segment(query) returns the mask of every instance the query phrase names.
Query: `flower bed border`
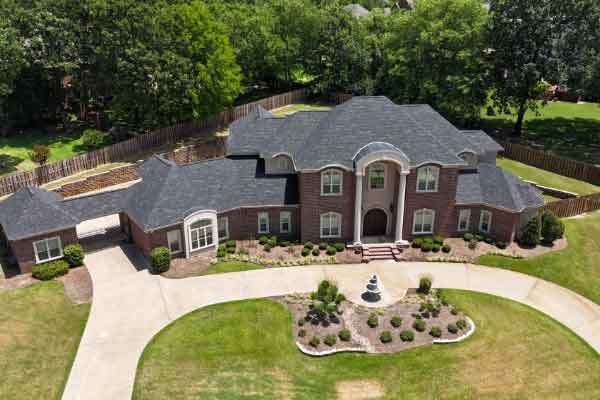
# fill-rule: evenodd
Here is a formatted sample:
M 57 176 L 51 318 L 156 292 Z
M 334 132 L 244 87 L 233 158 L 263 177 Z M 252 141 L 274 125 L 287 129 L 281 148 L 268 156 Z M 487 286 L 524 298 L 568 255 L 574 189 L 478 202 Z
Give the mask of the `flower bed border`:
M 348 352 L 363 353 L 368 353 L 364 347 L 356 346 L 358 347 L 350 347 L 334 349 L 330 349 L 322 351 L 311 350 L 311 349 L 307 347 L 295 340 L 294 341 L 296 345 L 301 352 L 307 355 L 317 357 L 330 355 L 338 353 Z

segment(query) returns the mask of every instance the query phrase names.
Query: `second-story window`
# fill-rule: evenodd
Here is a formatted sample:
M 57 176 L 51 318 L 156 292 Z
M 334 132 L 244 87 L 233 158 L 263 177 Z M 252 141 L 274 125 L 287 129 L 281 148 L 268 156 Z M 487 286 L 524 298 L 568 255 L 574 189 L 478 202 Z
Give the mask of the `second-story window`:
M 417 192 L 438 192 L 439 168 L 434 166 L 426 166 L 418 169 L 417 178 Z
M 329 196 L 332 195 L 340 195 L 342 192 L 342 186 L 343 176 L 342 171 L 331 169 L 324 171 L 321 175 L 321 195 Z
M 369 190 L 383 190 L 385 187 L 385 165 L 378 163 L 372 165 L 369 169 Z

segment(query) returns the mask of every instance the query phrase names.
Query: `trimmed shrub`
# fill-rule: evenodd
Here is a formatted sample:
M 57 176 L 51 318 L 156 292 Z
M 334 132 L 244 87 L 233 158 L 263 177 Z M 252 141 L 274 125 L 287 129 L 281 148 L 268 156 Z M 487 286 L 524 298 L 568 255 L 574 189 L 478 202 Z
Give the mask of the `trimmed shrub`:
M 304 248 L 301 253 L 302 256 L 305 257 L 309 256 L 311 252 L 310 249 L 306 248 Z
M 320 251 L 318 247 L 316 247 L 312 249 L 312 255 L 314 256 L 318 256 L 320 255 Z
M 377 327 L 379 322 L 378 319 L 378 315 L 375 313 L 371 313 L 368 318 L 367 323 L 368 326 L 372 328 L 373 328 Z
M 442 333 L 441 328 L 438 326 L 434 326 L 432 327 L 431 328 L 429 334 L 434 337 L 438 338 L 441 337 Z
M 330 347 L 335 345 L 337 341 L 337 337 L 334 335 L 327 335 L 324 340 L 324 343 Z
M 502 249 L 506 249 L 508 247 L 508 243 L 504 241 L 497 241 L 495 245 L 496 245 L 497 248 Z
M 226 247 L 229 248 L 234 248 L 234 250 L 237 246 L 237 242 L 234 240 L 227 240 L 226 243 Z
M 412 247 L 415 248 L 421 248 L 423 243 L 423 239 L 421 238 L 416 238 L 412 243 Z
M 541 234 L 544 244 L 551 244 L 555 241 L 563 237 L 565 228 L 563 222 L 554 214 L 550 211 L 546 211 L 542 214 L 541 223 Z
M 451 323 L 447 325 L 447 329 L 449 333 L 456 334 L 458 332 L 458 328 L 456 324 L 453 324 Z
M 218 250 L 223 250 L 225 251 L 227 247 L 226 248 L 226 244 L 222 243 L 224 244 L 220 244 L 218 247 Z
M 298 332 L 298 337 L 305 337 L 306 335 L 306 330 L 304 329 L 300 329 Z
M 433 235 L 433 240 L 434 244 L 437 244 L 441 246 L 443 245 L 445 238 L 443 236 L 439 235 L 435 235 L 434 237 Z
M 346 298 L 344 294 L 340 293 L 338 293 L 335 298 L 335 303 L 339 305 L 342 302 L 346 300 Z
M 456 322 L 456 326 L 460 329 L 463 330 L 467 328 L 467 324 L 466 320 L 462 319 L 461 319 Z
M 152 274 L 159 274 L 168 271 L 170 267 L 170 261 L 171 261 L 169 248 L 161 246 L 154 248 L 151 252 L 151 264 L 149 269 Z
M 390 322 L 393 327 L 396 328 L 400 327 L 402 323 L 402 318 L 399 317 L 399 316 L 395 316 L 391 318 Z
M 445 253 L 450 253 L 451 249 L 451 246 L 447 244 L 444 244 L 442 248 L 442 251 Z
M 226 249 L 226 253 L 231 254 L 235 254 L 236 250 L 236 248 L 234 247 L 227 247 Z
M 32 276 L 37 279 L 44 281 L 50 280 L 60 276 L 64 275 L 68 272 L 69 268 L 69 264 L 64 260 L 57 260 L 49 262 L 32 266 Z
M 326 250 L 326 254 L 332 256 L 336 254 L 337 252 L 336 248 L 332 246 L 328 246 Z
M 273 246 L 272 246 L 270 242 L 268 243 L 266 243 L 263 248 L 265 250 L 263 251 L 269 252 L 271 251 Z
M 429 252 L 431 251 L 433 247 L 433 243 L 426 241 L 424 241 L 421 246 L 422 253 L 423 252 Z
M 477 233 L 479 234 L 475 234 L 474 238 L 479 242 L 483 241 L 486 238 L 482 235 L 484 234 Z
M 273 247 L 276 246 L 279 240 L 280 239 L 276 236 L 274 235 L 269 238 L 269 242 L 271 243 Z
M 297 322 L 298 326 L 302 327 L 306 322 L 307 321 L 303 318 L 299 319 Z
M 280 241 L 280 246 L 283 247 L 288 247 L 292 244 L 291 243 L 290 241 L 282 241 L 281 243 Z
M 320 342 L 320 338 L 317 336 L 313 336 L 310 341 L 309 343 L 312 347 L 317 348 L 319 346 Z
M 426 327 L 426 322 L 421 319 L 415 319 L 413 323 L 412 327 L 419 332 L 421 332 L 425 331 Z
M 83 247 L 79 244 L 66 245 L 63 251 L 65 261 L 68 263 L 70 267 L 77 267 L 83 265 L 84 255 Z
M 311 250 L 314 248 L 314 244 L 312 242 L 308 241 L 304 243 L 304 248 Z
M 240 247 L 238 251 L 238 254 L 243 255 L 249 255 L 249 253 L 248 249 L 244 247 Z
M 430 291 L 432 286 L 432 280 L 430 277 L 426 276 L 420 278 L 418 292 L 424 294 L 429 294 Z
M 334 246 L 337 252 L 342 252 L 344 251 L 346 247 L 345 243 L 338 242 L 337 244 L 336 242 Z
M 489 236 L 485 236 L 484 239 L 484 241 L 488 244 L 493 244 L 494 242 L 493 238 Z
M 459 314 L 459 310 L 456 308 L 452 308 L 451 310 L 451 314 L 453 315 L 457 315 Z
M 263 235 L 259 237 L 259 244 L 264 245 L 269 241 L 268 237 Z
M 225 257 L 227 253 L 225 249 L 218 249 L 217 253 L 217 257 L 219 258 L 223 258 Z
M 440 251 L 441 248 L 439 244 L 435 243 L 432 247 L 432 251 L 436 253 Z
M 475 239 L 473 239 L 469 241 L 468 248 L 472 250 L 474 250 L 476 249 L 478 245 L 478 241 Z
M 405 330 L 401 332 L 400 333 L 400 337 L 403 342 L 408 342 L 413 341 L 415 336 L 413 331 Z
M 474 239 L 474 235 L 471 233 L 468 232 L 463 235 L 463 240 L 467 242 L 469 242 L 473 240 Z
M 328 244 L 324 242 L 319 243 L 319 246 L 318 246 L 320 250 L 326 250 L 328 246 Z
M 520 243 L 525 246 L 533 247 L 538 245 L 540 241 L 541 231 L 541 225 L 539 217 L 535 216 L 530 219 L 522 230 L 520 239 Z
M 380 339 L 382 343 L 388 343 L 392 342 L 393 338 L 392 333 L 389 331 L 383 331 L 380 335 Z
M 350 341 L 351 337 L 351 334 L 349 330 L 345 329 L 343 330 L 342 330 L 338 333 L 338 337 L 343 341 Z
M 111 142 L 111 138 L 110 134 L 94 129 L 87 129 L 82 133 L 81 139 L 82 147 L 89 151 L 95 149 L 105 146 Z

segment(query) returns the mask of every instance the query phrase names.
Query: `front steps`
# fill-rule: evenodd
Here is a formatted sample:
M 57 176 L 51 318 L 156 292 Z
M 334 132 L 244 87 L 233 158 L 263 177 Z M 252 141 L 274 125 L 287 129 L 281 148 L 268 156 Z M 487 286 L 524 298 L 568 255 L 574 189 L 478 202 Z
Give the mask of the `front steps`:
M 367 263 L 371 261 L 392 260 L 397 261 L 401 261 L 402 247 L 396 244 L 372 244 L 368 245 L 362 245 L 363 262 Z

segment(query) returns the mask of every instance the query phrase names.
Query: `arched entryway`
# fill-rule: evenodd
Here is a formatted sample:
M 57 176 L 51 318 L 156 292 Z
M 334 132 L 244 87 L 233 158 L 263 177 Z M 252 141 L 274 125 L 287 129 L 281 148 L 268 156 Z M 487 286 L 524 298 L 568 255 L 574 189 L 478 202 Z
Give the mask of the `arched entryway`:
M 385 236 L 387 233 L 387 215 L 383 209 L 375 208 L 370 210 L 365 214 L 363 224 L 363 236 Z

